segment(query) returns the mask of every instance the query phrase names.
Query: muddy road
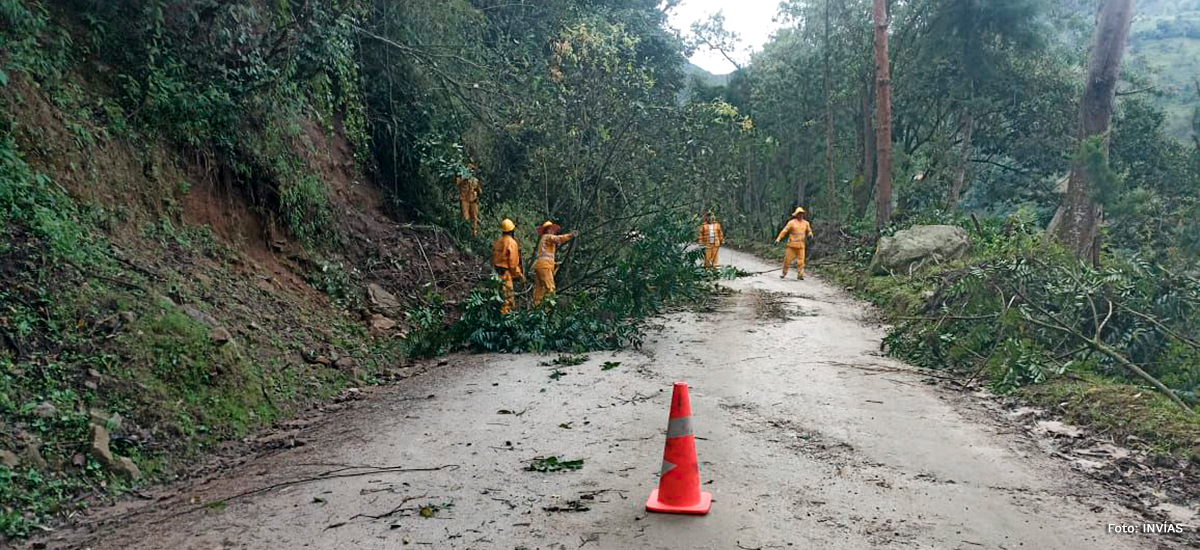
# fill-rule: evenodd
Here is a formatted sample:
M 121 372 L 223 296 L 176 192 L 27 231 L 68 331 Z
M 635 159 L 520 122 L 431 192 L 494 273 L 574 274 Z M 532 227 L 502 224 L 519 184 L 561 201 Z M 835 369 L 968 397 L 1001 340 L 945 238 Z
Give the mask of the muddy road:
M 1173 548 L 1171 541 L 1153 536 L 1108 534 L 1107 524 L 1140 524 L 1145 520 L 1060 460 L 1052 459 L 1023 433 L 983 410 L 976 399 L 930 385 L 928 376 L 879 355 L 882 330 L 865 323 L 866 307 L 821 280 L 781 280 L 775 272 L 725 283 L 731 291 L 712 311 L 668 315 L 642 351 L 593 354 L 579 365 L 546 365 L 558 356 L 461 356 L 393 388 L 383 389 L 301 435 L 307 445 L 258 458 L 205 480 L 155 490 L 143 499 L 97 514 L 91 532 L 67 537 L 94 549 L 520 549 L 741 549 L 794 548 L 1076 549 Z M 704 518 L 646 514 L 644 506 L 661 464 L 671 381 L 689 381 L 702 481 L 714 497 L 712 512 Z M 526 471 L 532 458 L 582 459 L 581 469 L 552 472 Z M 774 267 L 746 255 L 724 250 L 722 260 L 753 272 Z M 205 502 L 274 485 L 271 489 L 208 507 Z M 289 485 L 290 481 L 324 474 L 325 480 Z M 365 466 L 433 470 L 380 471 Z

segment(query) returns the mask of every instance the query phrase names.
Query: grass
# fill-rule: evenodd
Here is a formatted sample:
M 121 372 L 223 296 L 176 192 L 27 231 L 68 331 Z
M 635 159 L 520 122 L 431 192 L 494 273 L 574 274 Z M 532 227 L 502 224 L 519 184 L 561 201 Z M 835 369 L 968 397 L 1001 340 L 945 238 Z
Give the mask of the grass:
M 1033 403 L 1063 414 L 1065 420 L 1075 424 L 1088 426 L 1105 437 L 1112 437 L 1116 442 L 1145 447 L 1153 453 L 1182 457 L 1193 461 L 1200 460 L 1200 416 L 1187 414 L 1164 397 L 1152 391 L 1120 383 L 1094 375 L 1084 375 L 1079 377 L 1059 378 L 1043 384 L 1023 388 L 1018 394 Z

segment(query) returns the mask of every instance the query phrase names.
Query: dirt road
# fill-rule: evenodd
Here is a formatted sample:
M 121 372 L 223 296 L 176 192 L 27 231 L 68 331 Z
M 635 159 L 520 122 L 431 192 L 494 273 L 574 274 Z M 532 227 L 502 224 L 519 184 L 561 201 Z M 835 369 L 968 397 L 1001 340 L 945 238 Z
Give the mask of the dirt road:
M 164 489 L 152 495 L 162 501 L 135 503 L 95 531 L 89 545 L 98 549 L 391 549 L 400 548 L 590 549 L 925 548 L 948 549 L 1069 549 L 1173 547 L 1154 535 L 1108 534 L 1107 524 L 1141 524 L 1144 520 L 1004 423 L 983 412 L 973 399 L 926 384 L 928 377 L 879 355 L 881 332 L 862 320 L 866 307 L 822 281 L 783 280 L 770 273 L 726 283 L 731 291 L 712 312 L 672 314 L 641 352 L 592 354 L 583 364 L 553 368 L 542 364 L 556 356 L 463 356 L 372 397 L 303 436 L 309 445 L 255 460 L 205 483 Z M 676 378 L 690 382 L 702 479 L 715 500 L 707 517 L 650 516 L 643 509 L 660 467 L 670 385 Z M 355 475 L 287 486 L 188 512 L 197 503 L 328 471 Z M 584 460 L 581 470 L 545 473 L 524 470 L 539 455 Z M 746 255 L 725 250 L 722 260 L 752 272 L 773 268 Z M 444 468 L 435 471 L 363 473 L 356 465 Z

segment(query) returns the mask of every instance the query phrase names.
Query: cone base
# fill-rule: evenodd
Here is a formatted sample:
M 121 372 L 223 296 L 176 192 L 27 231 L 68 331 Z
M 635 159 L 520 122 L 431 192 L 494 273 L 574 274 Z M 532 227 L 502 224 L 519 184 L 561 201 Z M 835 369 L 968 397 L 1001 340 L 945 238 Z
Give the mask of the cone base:
M 665 513 L 684 514 L 703 515 L 709 513 L 711 506 L 711 493 L 707 492 L 701 492 L 699 502 L 693 505 L 685 506 L 670 505 L 659 501 L 658 495 L 660 490 L 654 489 L 651 493 L 646 504 L 646 509 L 651 512 Z

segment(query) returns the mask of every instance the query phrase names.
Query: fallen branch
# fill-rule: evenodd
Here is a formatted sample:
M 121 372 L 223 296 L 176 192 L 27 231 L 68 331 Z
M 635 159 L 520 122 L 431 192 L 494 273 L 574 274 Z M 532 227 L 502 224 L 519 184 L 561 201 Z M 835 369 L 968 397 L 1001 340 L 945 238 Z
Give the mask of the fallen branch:
M 1198 414 L 1177 396 L 1172 390 L 1154 377 L 1133 363 L 1118 351 L 1101 342 L 1098 337 L 1090 338 L 1073 329 L 1052 313 L 1032 302 L 1018 290 L 1017 295 L 1027 304 L 1058 324 L 1047 323 L 1026 314 L 1025 319 L 1038 326 L 1071 336 L 1095 350 L 1107 356 L 1135 375 L 1148 383 L 1185 411 L 1192 414 Z
M 281 488 L 330 479 L 357 477 L 380 474 L 393 473 L 428 472 L 457 469 L 459 465 L 444 465 L 439 467 L 419 468 L 385 467 L 375 468 L 366 471 L 325 475 L 320 475 L 272 484 L 264 487 L 246 491 L 227 497 L 210 501 L 166 516 L 150 522 L 152 524 L 159 524 L 171 519 L 235 500 Z
M 360 517 L 363 517 L 376 520 L 389 517 L 403 511 L 403 506 L 412 500 L 430 498 L 423 494 L 422 496 L 406 497 L 396 506 L 387 512 L 379 515 L 361 514 L 357 514 L 349 518 L 347 522 L 352 521 Z
M 1117 304 L 1118 307 L 1124 311 L 1143 319 L 1149 322 L 1169 336 L 1174 338 L 1194 348 L 1200 349 L 1200 342 L 1186 336 L 1164 325 L 1162 322 L 1150 315 L 1134 310 L 1123 304 Z

